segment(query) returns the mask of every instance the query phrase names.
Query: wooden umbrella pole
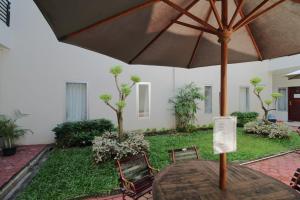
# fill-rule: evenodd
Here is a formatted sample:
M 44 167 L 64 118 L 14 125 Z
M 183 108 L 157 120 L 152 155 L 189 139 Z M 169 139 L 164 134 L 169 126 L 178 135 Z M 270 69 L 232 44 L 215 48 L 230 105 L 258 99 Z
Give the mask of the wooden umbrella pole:
M 221 87 L 220 108 L 220 115 L 222 116 L 226 116 L 227 114 L 227 108 L 228 104 L 227 99 L 228 101 L 227 94 L 227 74 L 228 52 L 228 43 L 230 39 L 231 34 L 231 30 L 228 30 L 228 1 L 226 0 L 222 0 L 222 19 L 223 29 L 219 31 L 222 33 L 219 36 L 219 41 L 221 44 Z M 221 155 L 220 153 L 220 172 L 219 186 L 221 190 L 226 190 L 227 182 L 227 158 L 226 153 L 222 153 Z
M 227 73 L 228 53 L 228 43 L 226 40 L 222 40 L 224 41 L 221 41 L 221 88 L 220 107 L 220 115 L 222 116 L 226 116 L 227 114 L 227 104 L 228 106 L 227 97 Z M 220 176 L 219 183 L 220 189 L 224 190 L 226 189 L 227 171 L 227 160 L 226 153 L 222 153 L 221 155 L 220 153 Z

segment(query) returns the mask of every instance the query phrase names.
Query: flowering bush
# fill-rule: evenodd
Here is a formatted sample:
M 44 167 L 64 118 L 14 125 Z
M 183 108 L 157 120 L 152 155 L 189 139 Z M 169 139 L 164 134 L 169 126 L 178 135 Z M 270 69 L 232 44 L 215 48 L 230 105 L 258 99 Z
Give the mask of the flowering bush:
M 244 129 L 246 132 L 247 133 L 260 135 L 271 138 L 288 138 L 289 136 L 288 134 L 290 130 L 288 126 L 282 123 L 265 123 L 267 122 L 257 120 L 257 121 L 250 122 L 246 124 L 245 123 Z
M 103 162 L 112 159 L 120 159 L 129 156 L 135 155 L 139 153 L 144 151 L 147 152 L 149 148 L 149 143 L 144 139 L 144 135 L 140 132 L 134 132 L 126 133 L 124 139 L 120 141 L 117 133 L 113 133 L 107 132 L 102 135 L 103 136 L 96 137 L 93 141 L 93 147 L 92 149 L 95 161 L 97 163 Z

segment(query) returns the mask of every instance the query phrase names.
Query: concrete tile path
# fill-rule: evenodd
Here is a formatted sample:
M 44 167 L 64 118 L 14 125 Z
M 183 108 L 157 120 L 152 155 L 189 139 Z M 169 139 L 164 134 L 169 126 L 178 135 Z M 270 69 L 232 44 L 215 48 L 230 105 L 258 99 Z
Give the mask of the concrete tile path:
M 21 170 L 34 158 L 48 145 L 27 145 L 25 146 L 20 146 L 17 148 L 17 152 L 15 155 L 6 157 L 2 156 L 2 152 L 0 152 L 0 188 L 1 188 L 15 175 Z
M 290 153 L 280 156 L 271 158 L 264 160 L 258 161 L 250 164 L 244 165 L 250 168 L 261 172 L 267 175 L 279 180 L 288 185 L 289 185 L 290 181 L 291 178 L 296 169 L 300 167 L 300 151 L 298 152 L 294 152 Z M 122 199 L 121 195 L 114 195 L 116 196 L 104 197 L 99 197 L 89 198 L 85 200 L 122 200 Z M 146 194 L 148 195 L 143 199 L 142 197 L 140 200 L 148 200 L 146 199 L 152 200 L 152 198 L 150 194 Z M 125 200 L 130 200 L 129 198 Z

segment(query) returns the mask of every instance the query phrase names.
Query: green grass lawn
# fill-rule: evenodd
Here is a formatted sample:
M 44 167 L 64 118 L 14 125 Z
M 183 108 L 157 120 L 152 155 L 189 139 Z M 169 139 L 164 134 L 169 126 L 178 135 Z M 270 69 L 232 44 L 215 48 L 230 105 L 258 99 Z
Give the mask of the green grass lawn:
M 118 187 L 118 177 L 113 162 L 109 162 L 98 165 L 95 165 L 92 160 L 91 147 L 85 148 L 55 149 L 51 154 L 48 160 L 44 164 L 32 182 L 25 190 L 18 199 L 49 200 L 63 200 L 88 195 L 108 193 Z M 150 143 L 150 160 L 153 166 L 161 169 L 170 163 L 167 150 L 174 148 L 186 147 L 194 145 L 198 146 L 200 150 L 200 154 L 203 159 L 215 160 L 219 157 L 213 154 L 212 145 L 212 131 L 203 131 L 190 134 L 153 136 L 146 138 Z M 295 149 L 300 148 L 300 138 L 297 134 L 292 134 L 290 140 L 283 140 L 263 138 L 252 135 L 245 135 L 242 130 L 238 129 L 238 152 L 227 154 L 230 161 L 240 162 L 255 159 L 282 152 Z

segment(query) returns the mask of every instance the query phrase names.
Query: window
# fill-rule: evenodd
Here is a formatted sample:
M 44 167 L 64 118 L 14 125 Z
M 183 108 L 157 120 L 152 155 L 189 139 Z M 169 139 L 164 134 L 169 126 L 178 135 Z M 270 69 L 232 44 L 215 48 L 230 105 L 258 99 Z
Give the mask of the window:
M 207 113 L 212 113 L 212 86 L 205 86 L 205 105 L 204 112 Z
M 85 83 L 66 83 L 66 120 L 69 121 L 75 121 L 86 120 L 87 118 L 87 84 Z
M 249 91 L 249 87 L 240 87 L 240 91 L 239 96 L 240 96 L 239 101 L 239 111 L 242 112 L 248 112 L 250 109 Z
M 282 98 L 281 96 L 278 100 L 278 111 L 287 111 L 287 88 L 280 88 L 279 87 L 278 92 L 282 94 Z
M 137 84 L 137 114 L 139 118 L 150 118 L 150 99 L 151 93 L 150 95 L 151 88 L 151 84 L 149 83 L 142 82 Z
M 9 0 L 0 0 L 0 20 L 4 22 L 9 28 L 10 25 L 10 10 L 11 4 Z

